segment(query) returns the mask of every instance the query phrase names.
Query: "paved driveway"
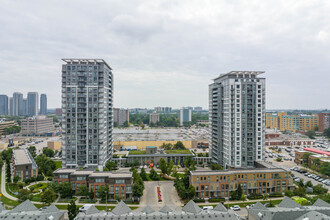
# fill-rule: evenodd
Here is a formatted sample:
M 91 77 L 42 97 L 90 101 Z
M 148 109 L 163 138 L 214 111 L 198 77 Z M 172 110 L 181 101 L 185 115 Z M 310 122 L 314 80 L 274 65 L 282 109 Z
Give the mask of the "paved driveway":
M 148 205 L 157 211 L 158 210 L 166 204 L 168 206 L 172 209 L 177 210 L 181 210 L 181 205 L 183 205 L 180 200 L 180 199 L 177 194 L 175 187 L 173 186 L 174 182 L 172 181 L 148 181 L 150 182 L 145 182 L 145 187 L 142 198 L 141 199 L 139 211 L 143 209 L 144 207 Z M 159 186 L 160 187 L 162 198 L 162 202 L 158 202 L 157 191 L 157 187 Z

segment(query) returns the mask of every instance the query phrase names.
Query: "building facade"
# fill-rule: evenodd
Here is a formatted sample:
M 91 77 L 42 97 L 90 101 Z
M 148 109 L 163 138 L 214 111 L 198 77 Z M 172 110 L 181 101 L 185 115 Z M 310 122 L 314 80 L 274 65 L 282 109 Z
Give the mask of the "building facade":
M 154 123 L 152 124 L 157 124 L 160 120 L 160 115 L 157 113 L 152 113 L 150 114 L 149 115 L 149 124 Z
M 130 110 L 126 109 L 113 108 L 114 118 L 114 123 L 118 126 L 123 126 L 125 122 L 129 123 L 129 111 Z
M 102 59 L 62 59 L 66 64 L 62 64 L 62 147 L 63 167 L 72 168 L 80 166 L 97 167 L 102 170 L 105 165 L 106 161 L 112 158 L 113 147 L 112 129 L 113 131 L 113 76 L 111 67 Z
M 261 164 L 260 168 L 251 169 L 208 171 L 191 171 L 190 180 L 190 184 L 196 189 L 196 198 L 214 198 L 218 197 L 229 198 L 231 193 L 237 190 L 239 184 L 241 185 L 243 194 L 245 195 L 254 194 L 260 194 L 280 192 L 283 193 L 287 190 L 292 190 L 295 188 L 292 177 L 290 176 L 290 172 L 283 169 L 272 166 L 261 161 Z
M 6 95 L 0 95 L 0 115 L 8 115 L 8 96 Z
M 15 149 L 13 150 L 12 167 L 12 173 L 13 177 L 15 176 L 19 176 L 20 180 L 22 180 L 22 181 L 27 178 L 32 178 L 32 177 L 36 178 L 38 175 L 38 167 L 36 163 L 30 153 L 27 149 Z
M 3 135 L 5 132 L 5 128 L 8 128 L 16 125 L 14 121 L 0 121 L 0 135 Z
M 22 135 L 33 136 L 43 136 L 48 135 L 46 136 L 52 135 L 55 131 L 55 129 L 53 123 L 53 118 L 49 118 L 45 116 L 33 116 L 35 117 L 31 117 L 24 119 L 21 120 L 21 133 Z
M 96 172 L 91 170 L 87 170 L 65 169 L 62 168 L 54 171 L 54 181 L 58 184 L 65 182 L 69 182 L 72 184 L 72 188 L 76 193 L 81 185 L 88 186 L 89 190 L 93 190 L 95 196 L 98 196 L 98 189 L 104 186 L 108 186 L 109 188 L 110 199 L 115 199 L 115 196 L 119 196 L 123 199 L 132 199 L 132 192 L 133 180 L 132 173 L 128 172 L 109 172 L 111 171 L 103 172 Z
M 28 92 L 27 96 L 28 106 L 28 115 L 30 116 L 34 116 L 38 115 L 39 109 L 39 97 L 38 92 Z
M 40 114 L 42 115 L 46 115 L 47 113 L 47 95 L 45 94 L 41 94 L 40 97 Z
M 318 128 L 319 128 L 318 130 L 319 132 L 323 132 L 325 129 L 329 129 L 330 127 L 330 113 L 319 113 L 318 116 L 319 123 Z
M 24 115 L 23 100 L 23 94 L 18 92 L 14 92 L 13 95 L 13 102 L 12 109 L 11 111 L 13 116 L 19 116 Z
M 189 122 L 191 121 L 191 117 L 192 111 L 189 107 L 185 108 L 181 108 L 179 112 L 179 120 L 181 127 L 183 124 L 183 122 Z
M 155 112 L 160 113 L 171 113 L 172 109 L 171 107 L 155 107 L 154 110 Z
M 257 76 L 265 72 L 239 71 L 233 71 L 226 74 L 222 74 L 218 78 L 214 79 L 214 83 L 209 86 L 209 117 L 210 125 L 209 127 L 210 137 L 209 141 L 212 161 L 226 167 L 239 168 L 244 167 L 253 167 L 255 161 L 262 161 L 264 157 L 265 133 L 265 78 L 260 78 Z

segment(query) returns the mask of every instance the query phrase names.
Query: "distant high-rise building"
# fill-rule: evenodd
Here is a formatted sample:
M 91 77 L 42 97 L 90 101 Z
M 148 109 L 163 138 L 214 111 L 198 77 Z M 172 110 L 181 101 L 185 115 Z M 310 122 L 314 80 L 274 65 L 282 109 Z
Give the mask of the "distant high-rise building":
M 23 94 L 18 92 L 14 92 L 13 95 L 13 106 L 12 115 L 15 116 L 19 116 L 24 115 L 23 100 Z
M 23 110 L 22 115 L 26 116 L 27 114 L 28 116 L 28 100 L 23 98 Z
M 183 122 L 190 122 L 191 120 L 191 114 L 192 110 L 188 108 L 181 108 L 179 112 L 179 119 L 181 127 L 183 124 Z
M 123 126 L 125 122 L 128 122 L 129 124 L 129 111 L 130 110 L 126 109 L 113 108 L 114 118 L 114 123 L 118 126 Z
M 209 86 L 209 104 L 210 138 L 209 143 L 211 152 L 212 162 L 218 163 L 224 167 L 241 168 L 254 167 L 256 161 L 262 161 L 265 142 L 265 78 L 258 78 L 258 75 L 265 72 L 245 71 L 234 71 L 221 75 L 214 80 L 214 83 Z
M 9 115 L 13 116 L 14 114 L 13 101 L 13 97 L 10 97 L 9 100 Z
M 169 113 L 173 110 L 172 109 L 171 107 L 155 107 L 154 110 L 155 112 L 162 113 Z
M 160 115 L 157 113 L 151 113 L 149 116 L 149 124 L 154 123 L 152 124 L 157 124 L 160 120 Z
M 318 127 L 318 131 L 322 132 L 326 129 L 329 129 L 330 127 L 330 113 L 319 113 L 318 116 L 318 123 L 319 123 Z
M 194 111 L 202 111 L 203 110 L 202 107 L 197 106 L 199 107 L 194 107 Z
M 37 92 L 28 92 L 27 96 L 28 104 L 28 114 L 29 116 L 33 116 L 38 115 L 39 109 L 39 96 Z
M 55 112 L 56 116 L 58 116 L 62 117 L 62 109 L 60 108 L 56 108 Z
M 0 115 L 8 115 L 8 96 L 6 95 L 0 95 Z
M 41 94 L 40 97 L 40 114 L 42 115 L 46 115 L 47 113 L 47 95 L 45 94 Z
M 62 139 L 63 146 L 62 147 L 63 167 L 71 168 L 78 167 L 89 167 L 103 169 L 107 161 L 112 158 L 113 148 L 113 139 L 112 135 L 113 125 L 113 108 L 112 104 L 113 100 L 113 76 L 111 67 L 102 59 L 62 59 L 66 64 L 62 64 L 62 128 L 63 132 Z

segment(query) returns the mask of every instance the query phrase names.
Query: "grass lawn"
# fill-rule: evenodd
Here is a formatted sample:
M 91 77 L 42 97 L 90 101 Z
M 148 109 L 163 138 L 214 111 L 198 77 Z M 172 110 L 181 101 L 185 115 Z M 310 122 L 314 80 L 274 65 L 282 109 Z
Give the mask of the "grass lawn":
M 188 150 L 166 150 L 165 153 L 168 154 L 190 154 L 192 153 Z
M 62 161 L 54 161 L 56 165 L 56 169 L 62 168 Z
M 41 194 L 36 194 L 35 196 L 34 194 L 31 200 L 32 201 L 41 202 Z
M 34 189 L 43 189 L 47 187 L 47 183 L 39 183 L 32 186 Z
M 185 177 L 185 174 L 179 173 L 177 173 L 177 175 L 180 179 L 181 178 Z M 173 175 L 173 174 L 172 173 L 171 177 L 176 177 L 174 176 Z
M 146 154 L 146 151 L 135 150 L 133 151 L 129 151 L 129 155 L 139 155 Z

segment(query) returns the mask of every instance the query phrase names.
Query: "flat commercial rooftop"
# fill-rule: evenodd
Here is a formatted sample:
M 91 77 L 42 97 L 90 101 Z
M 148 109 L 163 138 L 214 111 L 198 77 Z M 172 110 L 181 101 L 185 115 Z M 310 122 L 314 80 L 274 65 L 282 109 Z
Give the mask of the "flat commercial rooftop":
M 17 149 L 13 151 L 15 159 L 15 165 L 23 165 L 32 163 L 32 162 L 27 154 L 26 150 L 24 149 Z
M 114 129 L 113 132 L 114 141 L 157 141 L 168 140 L 166 141 L 175 140 L 200 140 L 207 139 L 208 137 L 208 133 L 207 129 L 203 128 L 199 128 L 197 129 L 149 129 L 145 130 L 135 129 Z

